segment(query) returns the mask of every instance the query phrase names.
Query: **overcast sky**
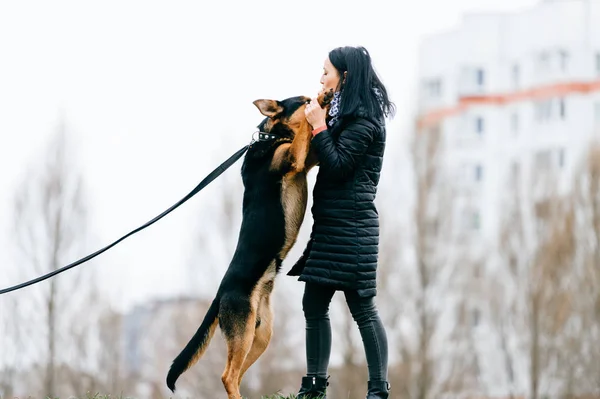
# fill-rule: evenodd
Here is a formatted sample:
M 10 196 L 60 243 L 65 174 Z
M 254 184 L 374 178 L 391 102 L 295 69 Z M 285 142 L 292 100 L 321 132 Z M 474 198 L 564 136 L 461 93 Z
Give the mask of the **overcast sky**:
M 251 102 L 259 98 L 281 99 L 297 95 L 314 95 L 318 90 L 323 61 L 330 49 L 344 45 L 364 45 L 371 53 L 375 66 L 398 108 L 397 118 L 389 124 L 389 146 L 401 146 L 413 119 L 419 40 L 424 36 L 456 27 L 465 12 L 517 11 L 534 5 L 537 0 L 421 0 L 417 2 L 380 1 L 147 1 L 0 1 L 0 249 L 0 287 L 18 283 L 13 272 L 20 267 L 13 255 L 11 239 L 13 191 L 29 167 L 36 162 L 63 116 L 86 184 L 95 251 L 162 212 L 190 191 L 211 170 L 233 152 L 249 142 L 253 130 L 262 118 Z M 159 223 L 120 244 L 92 265 L 118 306 L 127 307 L 148 297 L 179 294 L 185 279 L 184 264 L 190 249 L 190 233 L 199 226 L 198 211 L 211 203 L 206 199 L 217 190 L 212 186 Z M 381 177 L 387 183 L 402 176 L 393 172 Z M 241 162 L 226 173 L 238 174 Z

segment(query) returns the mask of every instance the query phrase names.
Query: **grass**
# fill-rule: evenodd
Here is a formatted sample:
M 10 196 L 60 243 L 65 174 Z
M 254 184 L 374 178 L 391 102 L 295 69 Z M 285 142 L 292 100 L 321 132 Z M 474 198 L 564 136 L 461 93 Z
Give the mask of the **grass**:
M 121 395 L 118 396 L 104 395 L 98 393 L 94 394 L 88 393 L 85 397 L 80 399 L 135 399 L 131 397 L 125 397 Z M 278 394 L 268 396 L 262 396 L 262 399 L 296 399 L 296 395 L 284 396 Z M 48 397 L 44 399 L 61 399 L 59 398 L 54 398 Z M 0 399 L 2 399 L 1 395 Z M 246 399 L 248 398 L 243 398 Z

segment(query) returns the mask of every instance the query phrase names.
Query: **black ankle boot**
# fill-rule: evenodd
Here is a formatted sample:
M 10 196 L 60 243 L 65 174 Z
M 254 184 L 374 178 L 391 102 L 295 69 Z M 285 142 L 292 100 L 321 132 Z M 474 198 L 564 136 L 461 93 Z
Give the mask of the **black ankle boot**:
M 328 378 L 318 377 L 303 377 L 301 387 L 296 399 L 326 399 L 326 388 L 329 384 L 328 382 Z
M 389 395 L 390 388 L 390 384 L 386 381 L 368 381 L 368 391 L 366 399 L 387 399 Z

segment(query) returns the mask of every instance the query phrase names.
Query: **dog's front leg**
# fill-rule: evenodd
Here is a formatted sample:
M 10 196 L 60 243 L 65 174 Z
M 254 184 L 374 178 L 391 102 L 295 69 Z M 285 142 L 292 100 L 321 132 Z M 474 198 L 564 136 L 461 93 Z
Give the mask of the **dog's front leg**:
M 291 170 L 298 172 L 304 171 L 306 166 L 306 161 L 310 148 L 310 142 L 312 138 L 312 131 L 308 122 L 304 120 L 299 131 L 295 136 L 288 150 L 288 156 L 291 166 Z
M 288 158 L 291 163 L 291 169 L 297 171 L 295 172 L 307 171 L 318 163 L 315 151 L 310 151 L 310 144 L 312 137 L 312 130 L 305 118 L 303 122 L 300 127 L 299 131 L 294 138 L 288 152 Z M 322 92 L 317 96 L 317 101 L 321 107 L 327 109 L 333 97 L 333 91 L 331 90 L 326 92 Z
M 290 172 L 295 173 L 299 173 L 306 170 L 306 160 L 309 154 L 310 145 L 310 141 L 312 137 L 310 126 L 306 120 L 303 120 L 302 124 L 293 139 L 292 143 L 286 143 L 279 146 L 275 152 L 271 164 L 271 170 L 276 170 L 286 173 Z

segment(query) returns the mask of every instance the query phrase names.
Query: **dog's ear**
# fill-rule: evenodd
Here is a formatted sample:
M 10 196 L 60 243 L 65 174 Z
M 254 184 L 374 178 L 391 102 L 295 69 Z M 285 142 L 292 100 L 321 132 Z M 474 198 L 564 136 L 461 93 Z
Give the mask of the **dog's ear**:
M 272 118 L 283 111 L 283 107 L 279 101 L 273 100 L 260 99 L 253 102 L 253 103 L 259 110 L 263 115 Z

